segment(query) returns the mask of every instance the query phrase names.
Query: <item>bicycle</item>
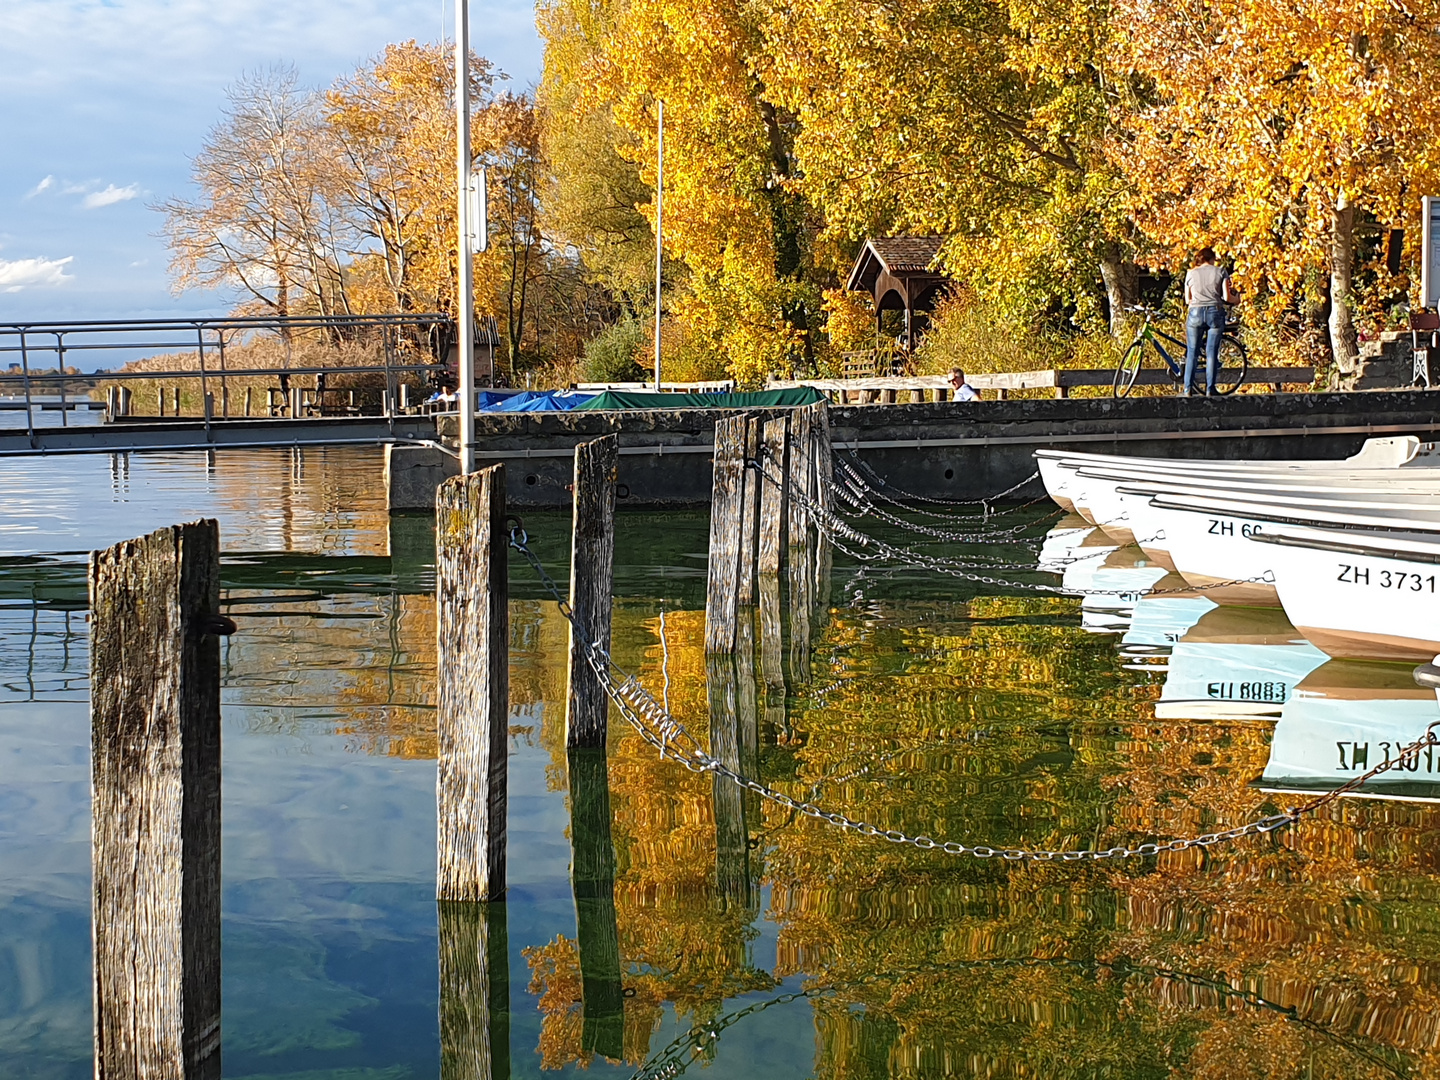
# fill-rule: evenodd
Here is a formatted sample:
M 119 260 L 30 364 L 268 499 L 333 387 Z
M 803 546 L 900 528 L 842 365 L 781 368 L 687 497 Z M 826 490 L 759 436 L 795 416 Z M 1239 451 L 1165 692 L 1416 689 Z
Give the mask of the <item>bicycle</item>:
M 1117 398 L 1127 397 L 1143 364 L 1146 344 L 1150 345 L 1159 355 L 1172 381 L 1179 383 L 1184 379 L 1184 353 L 1187 347 L 1185 342 L 1155 327 L 1152 321 L 1160 312 L 1147 306 L 1137 305 L 1126 310 L 1145 315 L 1144 321 L 1131 344 L 1127 348 L 1116 369 L 1112 383 L 1113 394 Z M 1215 383 L 1216 394 L 1232 395 L 1245 380 L 1248 364 L 1246 349 L 1236 335 L 1239 327 L 1238 319 L 1227 319 L 1226 329 L 1222 337 Z M 1181 359 L 1178 363 L 1166 349 L 1162 341 L 1170 344 L 1180 350 Z M 1204 380 L 1204 355 L 1198 358 L 1196 379 Z

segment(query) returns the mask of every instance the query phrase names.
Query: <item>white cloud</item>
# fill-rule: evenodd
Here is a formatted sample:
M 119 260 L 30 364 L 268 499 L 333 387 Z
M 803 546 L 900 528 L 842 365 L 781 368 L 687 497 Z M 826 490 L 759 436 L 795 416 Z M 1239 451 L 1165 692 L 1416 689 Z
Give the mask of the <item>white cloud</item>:
M 37 258 L 13 260 L 0 259 L 0 290 L 9 293 L 17 292 L 27 287 L 48 287 L 61 286 L 75 279 L 73 275 L 65 273 L 65 267 L 73 261 L 73 255 L 58 259 Z
M 37 183 L 25 196 L 27 199 L 39 195 L 54 186 L 56 178 L 52 175 L 48 175 Z
M 82 201 L 82 206 L 86 209 L 95 209 L 134 199 L 140 195 L 140 189 L 138 184 L 132 184 L 122 188 L 118 188 L 112 183 L 102 190 L 90 193 Z

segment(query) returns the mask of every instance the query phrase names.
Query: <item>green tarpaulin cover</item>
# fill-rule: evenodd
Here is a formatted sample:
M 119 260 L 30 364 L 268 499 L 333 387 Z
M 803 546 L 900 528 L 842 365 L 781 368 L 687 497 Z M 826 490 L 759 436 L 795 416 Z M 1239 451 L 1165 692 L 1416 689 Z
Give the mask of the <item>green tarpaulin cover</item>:
M 811 387 L 792 388 L 748 393 L 656 393 L 607 391 L 577 406 L 575 410 L 629 410 L 707 408 L 765 408 L 806 406 L 825 399 L 824 394 Z

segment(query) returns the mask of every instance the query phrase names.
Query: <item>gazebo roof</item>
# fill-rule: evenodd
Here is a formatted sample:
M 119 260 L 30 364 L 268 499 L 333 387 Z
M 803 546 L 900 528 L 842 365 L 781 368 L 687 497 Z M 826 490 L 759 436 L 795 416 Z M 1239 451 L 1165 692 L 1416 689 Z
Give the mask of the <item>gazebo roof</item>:
M 942 236 L 901 236 L 866 239 L 847 280 L 846 289 L 852 291 L 873 291 L 877 277 L 882 273 L 894 276 L 943 276 L 932 268 L 944 241 Z

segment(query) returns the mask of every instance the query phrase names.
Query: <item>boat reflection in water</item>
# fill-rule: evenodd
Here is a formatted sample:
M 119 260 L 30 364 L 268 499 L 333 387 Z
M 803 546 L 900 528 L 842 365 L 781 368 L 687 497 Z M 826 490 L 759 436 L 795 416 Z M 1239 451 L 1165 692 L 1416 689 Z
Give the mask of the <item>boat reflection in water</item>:
M 1283 708 L 1273 736 L 1269 760 L 1257 787 L 1266 791 L 1308 793 L 1329 790 L 1399 755 L 1399 750 L 1419 740 L 1430 724 L 1440 721 L 1440 704 L 1433 689 L 1415 684 L 1413 665 L 1331 660 L 1311 671 L 1297 686 Z M 1440 801 L 1440 747 L 1430 747 L 1366 783 L 1357 793 L 1369 797 Z
M 1240 719 L 1254 717 L 1279 717 L 1300 681 L 1327 661 L 1326 655 L 1303 639 L 1279 609 L 1216 607 L 1204 614 L 1172 647 L 1166 680 L 1156 707 L 1156 719 Z
M 1150 560 L 1135 546 L 1119 547 L 1100 530 L 1093 529 L 1078 542 L 1072 537 L 1051 539 L 1057 530 L 1053 530 L 1042 550 L 1039 568 L 1062 574 L 1062 589 L 1082 597 L 1082 627 L 1096 633 L 1122 633 L 1128 628 L 1136 604 L 1152 589 L 1185 588 L 1185 583 L 1177 577 L 1167 583 L 1168 571 Z M 1061 547 L 1068 540 L 1068 547 Z

